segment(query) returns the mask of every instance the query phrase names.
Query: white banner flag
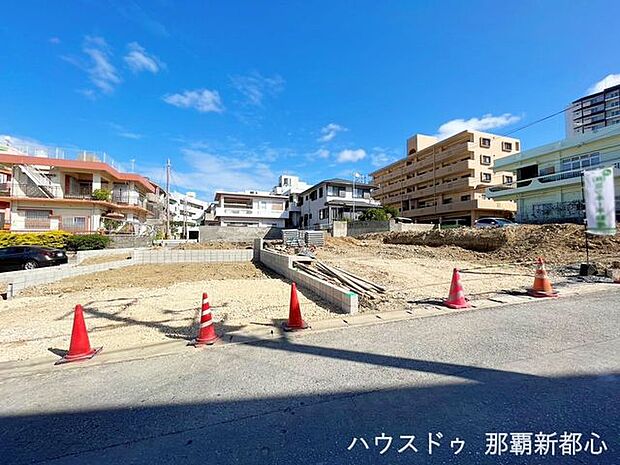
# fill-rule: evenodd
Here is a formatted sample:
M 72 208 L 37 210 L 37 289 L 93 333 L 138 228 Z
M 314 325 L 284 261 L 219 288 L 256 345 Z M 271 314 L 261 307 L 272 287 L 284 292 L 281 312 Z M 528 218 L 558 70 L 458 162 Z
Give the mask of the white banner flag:
M 614 183 L 614 167 L 584 171 L 584 190 L 587 225 L 587 231 L 592 234 L 601 235 L 616 235 L 616 229 L 615 200 Z

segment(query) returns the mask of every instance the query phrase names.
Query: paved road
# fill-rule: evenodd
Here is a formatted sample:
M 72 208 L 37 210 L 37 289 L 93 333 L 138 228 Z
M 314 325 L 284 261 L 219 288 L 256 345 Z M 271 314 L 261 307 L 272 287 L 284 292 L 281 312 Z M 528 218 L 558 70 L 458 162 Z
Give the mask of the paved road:
M 0 463 L 106 464 L 171 463 L 244 464 L 386 464 L 409 463 L 442 464 L 619 464 L 618 438 L 620 291 L 474 311 L 452 315 L 309 334 L 287 340 L 194 350 L 178 355 L 77 369 L 59 368 L 47 373 L 2 381 L 0 385 Z M 582 452 L 576 458 L 546 455 L 518 458 L 505 451 L 501 456 L 485 456 L 485 432 L 583 432 L 582 444 L 596 433 L 605 440 L 608 450 L 598 457 Z M 443 438 L 429 457 L 428 433 L 441 433 Z M 407 441 L 399 436 L 417 436 L 413 444 L 419 451 L 396 452 Z M 394 438 L 387 453 L 378 453 L 387 444 L 380 439 L 376 448 L 374 438 L 383 434 Z M 457 437 L 465 441 L 464 449 L 456 456 L 449 442 Z M 367 440 L 368 451 L 359 440 L 351 451 L 346 450 L 355 437 Z

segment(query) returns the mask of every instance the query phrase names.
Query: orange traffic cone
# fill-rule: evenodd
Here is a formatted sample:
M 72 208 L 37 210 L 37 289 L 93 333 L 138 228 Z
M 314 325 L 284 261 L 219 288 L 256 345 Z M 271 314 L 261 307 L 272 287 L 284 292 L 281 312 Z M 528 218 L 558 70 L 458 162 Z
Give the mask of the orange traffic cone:
M 213 323 L 211 310 L 209 305 L 207 293 L 202 293 L 202 302 L 200 324 L 199 330 L 197 338 L 191 341 L 189 345 L 197 346 L 206 345 L 212 345 L 219 339 L 215 331 Z
M 302 319 L 300 307 L 297 294 L 296 284 L 293 282 L 291 286 L 291 291 L 289 311 L 289 317 L 287 322 L 283 323 L 283 329 L 286 331 L 296 331 L 306 329 L 310 326 Z
M 533 287 L 527 291 L 530 296 L 541 298 L 546 297 L 558 297 L 558 292 L 553 290 L 552 286 L 547 274 L 544 261 L 540 256 L 537 261 L 537 266 L 534 283 Z
M 466 299 L 463 287 L 461 283 L 460 274 L 458 269 L 454 267 L 453 274 L 449 295 L 448 299 L 444 301 L 444 305 L 450 308 L 457 309 L 470 308 L 471 304 Z
M 89 359 L 101 351 L 103 347 L 95 348 L 96 349 L 91 348 L 89 338 L 85 324 L 82 305 L 77 304 L 75 308 L 74 313 L 74 318 L 71 338 L 69 352 L 62 358 L 55 363 L 55 365 Z

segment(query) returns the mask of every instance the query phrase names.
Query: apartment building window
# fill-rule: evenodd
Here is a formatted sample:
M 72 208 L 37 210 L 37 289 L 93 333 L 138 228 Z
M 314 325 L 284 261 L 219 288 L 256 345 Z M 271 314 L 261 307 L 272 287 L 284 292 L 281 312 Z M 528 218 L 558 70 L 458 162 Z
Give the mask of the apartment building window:
M 491 165 L 492 159 L 490 155 L 481 155 L 481 164 L 484 165 Z
M 520 144 L 519 142 L 515 142 L 515 150 L 518 151 L 520 150 Z
M 23 210 L 24 214 L 25 222 L 25 229 L 50 229 L 50 216 L 52 212 L 48 210 Z
M 503 183 L 505 184 L 509 184 L 513 182 L 513 176 L 503 176 Z
M 596 152 L 588 154 L 562 159 L 561 164 L 560 171 L 563 172 L 568 171 L 572 171 L 584 169 L 592 166 L 596 166 L 600 164 L 600 152 Z
M 491 182 L 492 178 L 492 176 L 490 173 L 486 173 L 484 172 L 482 173 L 481 174 L 481 181 L 484 182 Z
M 471 200 L 471 195 L 462 195 L 460 198 L 461 201 L 467 201 Z
M 442 200 L 442 204 L 451 204 L 453 200 L 452 197 L 447 197 L 449 198 L 443 198 Z
M 489 138 L 480 137 L 480 146 L 484 148 L 489 148 L 491 145 L 491 139 Z
M 319 220 L 327 219 L 328 217 L 329 210 L 328 208 L 324 208 L 324 209 L 319 210 Z
M 508 152 L 512 151 L 512 143 L 510 142 L 502 142 L 502 150 Z
M 317 199 L 317 191 L 315 190 L 310 193 L 310 200 L 314 201 L 315 200 Z
M 319 191 L 318 197 L 321 198 L 323 197 L 323 188 L 321 187 L 320 186 Z

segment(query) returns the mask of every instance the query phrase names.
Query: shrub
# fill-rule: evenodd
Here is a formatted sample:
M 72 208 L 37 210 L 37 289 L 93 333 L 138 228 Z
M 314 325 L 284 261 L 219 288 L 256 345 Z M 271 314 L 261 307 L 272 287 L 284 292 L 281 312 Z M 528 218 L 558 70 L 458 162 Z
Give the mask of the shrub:
M 360 217 L 360 221 L 388 221 L 388 215 L 384 209 L 380 208 L 373 208 L 365 211 Z
M 70 237 L 67 244 L 67 249 L 76 251 L 80 250 L 88 250 L 103 249 L 107 247 L 110 242 L 110 237 L 98 234 L 88 234 L 86 235 L 74 235 Z
M 111 197 L 111 193 L 109 190 L 105 189 L 97 189 L 92 192 L 92 198 L 95 200 L 108 201 Z
M 72 236 L 72 234 L 64 231 L 49 231 L 47 232 L 20 233 L 4 232 L 0 232 L 0 247 L 7 247 L 17 245 L 28 245 L 49 247 L 58 248 L 66 248 L 69 240 Z

